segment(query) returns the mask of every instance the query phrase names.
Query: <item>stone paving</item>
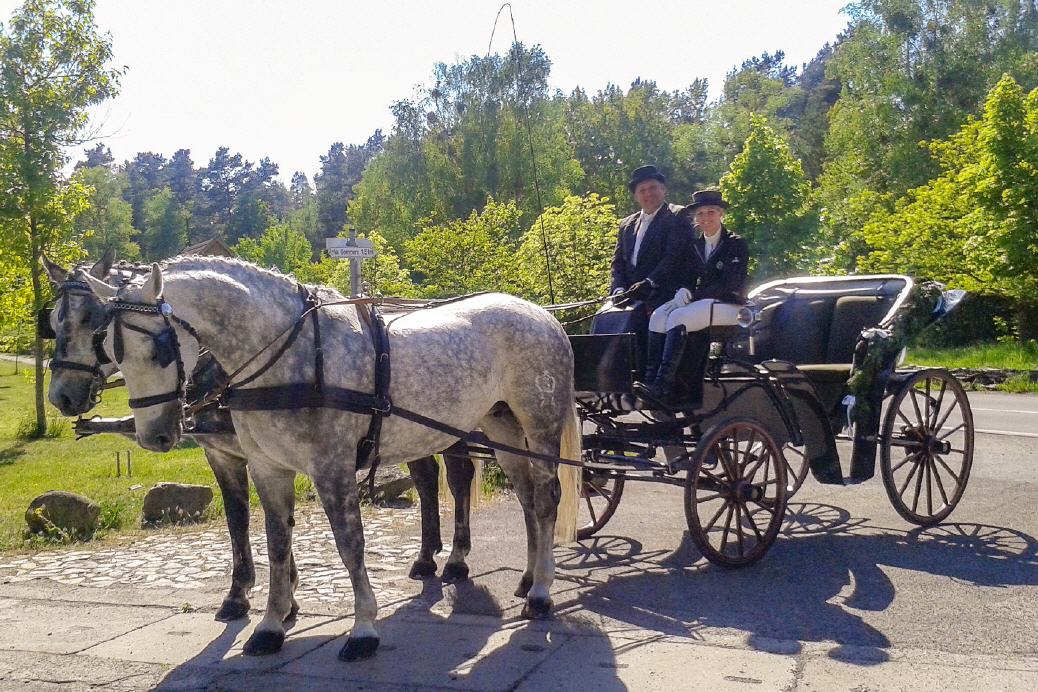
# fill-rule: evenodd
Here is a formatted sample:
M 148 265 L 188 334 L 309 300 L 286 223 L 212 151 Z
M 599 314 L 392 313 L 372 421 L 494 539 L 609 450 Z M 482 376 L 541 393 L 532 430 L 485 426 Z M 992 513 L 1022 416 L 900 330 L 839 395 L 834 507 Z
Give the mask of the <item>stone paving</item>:
M 12 584 L 45 577 L 63 585 L 102 588 L 117 585 L 130 585 L 143 588 L 201 589 L 208 580 L 219 578 L 228 585 L 231 567 L 229 538 L 223 523 L 216 523 L 201 532 L 157 532 L 128 544 L 94 550 L 48 551 L 27 555 L 0 557 L 0 574 L 4 583 Z M 420 545 L 420 522 L 417 508 L 383 508 L 366 508 L 364 520 L 367 568 L 372 585 L 384 601 L 394 600 L 404 594 L 400 589 Z M 347 574 L 336 551 L 331 529 L 322 511 L 317 506 L 303 506 L 297 510 L 293 544 L 300 575 L 296 598 L 301 601 L 352 605 L 352 588 Z M 253 596 L 266 591 L 267 550 L 262 515 L 252 518 L 251 540 L 258 574 Z

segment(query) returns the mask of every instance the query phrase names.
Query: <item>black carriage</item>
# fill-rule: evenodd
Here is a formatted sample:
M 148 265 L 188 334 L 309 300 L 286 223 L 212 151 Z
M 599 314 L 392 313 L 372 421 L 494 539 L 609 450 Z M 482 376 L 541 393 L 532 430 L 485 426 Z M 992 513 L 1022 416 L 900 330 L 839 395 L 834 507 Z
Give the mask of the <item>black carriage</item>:
M 947 519 L 963 495 L 972 464 L 974 428 L 969 402 L 959 382 L 946 369 L 899 368 L 905 345 L 923 328 L 951 311 L 963 294 L 896 275 L 838 277 L 800 277 L 766 283 L 751 292 L 738 327 L 711 327 L 711 351 L 704 360 L 682 362 L 678 402 L 663 412 L 632 395 L 631 385 L 641 372 L 647 316 L 641 306 L 608 307 L 595 316 L 591 335 L 573 336 L 577 401 L 584 425 L 583 520 L 577 538 L 587 538 L 605 526 L 618 507 L 627 480 L 643 480 L 684 486 L 686 517 L 691 538 L 709 561 L 732 568 L 760 560 L 778 535 L 788 498 L 799 489 L 809 471 L 823 484 L 857 483 L 873 477 L 878 453 L 883 481 L 894 508 L 908 521 L 925 526 Z M 836 449 L 840 438 L 853 443 L 846 478 Z

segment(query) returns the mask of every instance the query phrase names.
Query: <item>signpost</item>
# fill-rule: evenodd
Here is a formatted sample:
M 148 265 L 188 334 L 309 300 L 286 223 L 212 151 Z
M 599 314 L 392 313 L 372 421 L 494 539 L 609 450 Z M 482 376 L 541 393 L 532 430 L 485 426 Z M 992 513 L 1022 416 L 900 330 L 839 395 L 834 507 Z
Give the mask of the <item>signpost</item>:
M 376 257 L 376 253 L 370 240 L 356 237 L 356 230 L 352 227 L 347 227 L 348 233 L 348 238 L 326 238 L 326 247 L 329 257 L 336 259 L 349 259 L 350 263 L 351 293 L 353 297 L 359 296 L 362 290 L 361 271 L 362 260 Z

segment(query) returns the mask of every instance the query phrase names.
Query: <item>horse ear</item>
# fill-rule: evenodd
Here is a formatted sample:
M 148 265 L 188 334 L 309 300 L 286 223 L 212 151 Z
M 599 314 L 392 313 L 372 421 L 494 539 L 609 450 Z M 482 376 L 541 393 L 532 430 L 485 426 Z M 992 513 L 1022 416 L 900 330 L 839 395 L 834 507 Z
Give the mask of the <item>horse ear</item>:
M 43 264 L 51 282 L 56 283 L 60 283 L 67 280 L 69 277 L 69 271 L 50 261 L 45 255 L 41 255 Z
M 108 299 L 114 297 L 117 293 L 118 289 L 96 278 L 89 273 L 82 274 L 82 276 L 91 289 L 93 293 L 102 299 Z
M 98 279 L 105 279 L 108 275 L 114 262 L 116 254 L 115 248 L 109 247 L 100 260 L 92 266 L 89 272 L 92 276 Z
M 150 275 L 143 285 L 142 290 L 142 297 L 145 302 L 156 302 L 162 298 L 163 290 L 163 279 L 161 270 L 158 263 L 153 263 Z

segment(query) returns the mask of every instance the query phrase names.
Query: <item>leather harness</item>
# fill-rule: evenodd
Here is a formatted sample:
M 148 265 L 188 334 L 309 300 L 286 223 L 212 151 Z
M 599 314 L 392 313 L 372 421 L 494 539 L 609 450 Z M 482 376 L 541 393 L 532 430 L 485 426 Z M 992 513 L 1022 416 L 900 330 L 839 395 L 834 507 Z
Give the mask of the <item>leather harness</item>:
M 483 445 L 495 450 L 559 464 L 582 466 L 581 462 L 539 453 L 490 440 L 483 432 L 462 430 L 413 411 L 393 405 L 388 394 L 391 378 L 389 333 L 384 320 L 377 307 L 378 298 L 354 298 L 325 303 L 305 286 L 300 285 L 299 290 L 305 309 L 293 323 L 230 375 L 223 383 L 196 401 L 187 404 L 186 410 L 189 415 L 219 400 L 231 410 L 250 411 L 293 410 L 309 408 L 327 408 L 352 412 L 371 416 L 367 432 L 357 445 L 357 470 L 372 466 L 368 478 L 373 482 L 375 469 L 379 461 L 379 446 L 382 423 L 386 416 L 393 415 L 459 439 Z M 370 326 L 375 358 L 374 392 L 367 392 L 324 385 L 323 354 L 318 313 L 323 306 L 354 304 L 361 316 Z M 309 315 L 313 324 L 315 372 L 314 382 L 243 389 L 274 365 L 298 337 Z M 115 338 L 118 342 L 121 322 L 115 315 L 123 310 L 160 316 L 173 334 L 174 359 L 178 369 L 178 385 L 175 391 L 128 401 L 132 409 L 184 398 L 185 377 L 180 348 L 171 320 L 182 326 L 201 344 L 197 333 L 188 322 L 172 315 L 172 307 L 161 300 L 152 305 L 112 300 L 105 305 L 110 320 L 118 320 Z M 287 332 L 287 337 L 266 362 L 250 375 L 237 382 L 233 380 Z M 160 333 L 127 324 L 123 326 L 156 338 Z M 108 321 L 96 332 L 104 340 Z M 360 306 L 365 304 L 370 305 L 367 314 Z

